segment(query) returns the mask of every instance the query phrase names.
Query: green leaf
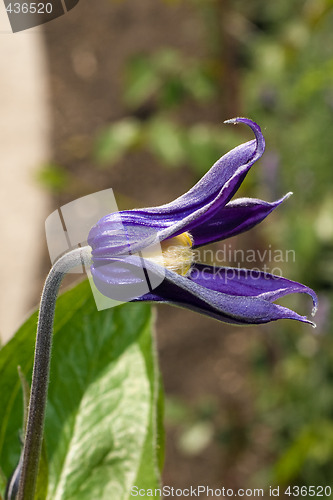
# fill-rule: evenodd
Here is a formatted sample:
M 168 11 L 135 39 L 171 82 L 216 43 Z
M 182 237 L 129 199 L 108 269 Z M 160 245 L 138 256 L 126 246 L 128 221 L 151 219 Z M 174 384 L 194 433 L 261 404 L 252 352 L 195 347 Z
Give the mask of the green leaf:
M 36 488 L 36 495 L 35 493 L 36 500 L 45 500 L 47 494 L 48 482 L 48 463 L 46 450 L 45 439 L 43 439 L 42 444 L 42 448 L 37 479 Z M 30 386 L 23 373 L 20 366 L 18 366 L 18 374 L 20 379 L 23 396 L 23 417 L 22 436 L 22 440 L 26 431 L 28 416 L 29 403 L 30 395 Z
M 6 479 L 7 479 L 3 473 L 1 469 L 0 470 L 0 491 L 3 492 L 5 491 L 6 485 Z M 0 500 L 4 499 L 3 498 L 1 494 L 0 495 Z
M 198 176 L 204 175 L 214 163 L 216 161 L 227 151 L 234 147 L 239 143 L 239 138 L 235 132 L 229 127 L 214 126 L 206 123 L 197 123 L 188 129 L 185 142 L 184 143 L 189 165 Z
M 198 101 L 206 102 L 214 98 L 217 94 L 217 86 L 214 82 L 212 77 L 204 66 L 199 65 L 189 69 L 184 75 L 184 84 L 187 90 L 192 97 Z
M 102 164 L 113 164 L 119 160 L 122 156 L 125 153 L 134 146 L 139 141 L 140 135 L 140 125 L 138 121 L 132 118 L 126 118 L 115 123 L 105 129 L 98 135 L 95 148 L 95 158 Z
M 37 319 L 37 313 L 34 313 L 24 324 L 12 340 L 1 349 L 0 354 L 0 392 L 1 396 L 0 415 L 0 465 L 7 479 L 15 468 L 19 459 L 21 445 L 19 438 L 22 427 L 23 409 L 21 384 L 16 367 L 20 365 L 27 378 L 31 379 L 31 375 L 34 346 L 34 341 Z
M 134 57 L 129 61 L 126 73 L 125 83 L 124 98 L 126 104 L 132 107 L 136 107 L 142 105 L 148 99 L 154 95 L 160 85 L 160 79 L 154 65 L 154 63 L 148 57 L 139 55 Z
M 211 166 L 221 155 L 221 151 L 215 141 L 212 132 L 208 126 L 204 124 L 198 124 L 189 129 L 187 137 L 186 150 L 189 160 L 189 164 L 194 171 L 200 176 L 206 173 Z
M 63 192 L 66 188 L 71 180 L 70 175 L 65 168 L 59 165 L 53 164 L 47 164 L 42 166 L 38 172 L 37 170 L 36 177 L 37 181 L 43 186 L 52 192 L 55 193 Z
M 48 486 L 48 479 L 49 473 L 48 460 L 45 442 L 45 437 L 42 443 L 42 448 L 36 485 L 36 491 L 35 496 L 36 500 L 45 500 L 47 496 Z
M 177 74 L 173 77 L 168 77 L 165 81 L 160 93 L 160 97 L 159 101 L 160 101 L 161 108 L 168 108 L 179 105 L 187 96 L 187 91 L 183 83 Z
M 174 167 L 179 167 L 184 161 L 185 155 L 183 133 L 182 129 L 176 124 L 165 118 L 158 118 L 151 121 L 147 130 L 148 136 L 148 144 L 153 153 L 155 153 L 167 166 Z
M 116 308 L 98 312 L 88 282 L 83 282 L 59 298 L 57 303 L 45 435 L 49 466 L 48 499 L 57 500 L 129 498 L 132 485 L 148 488 L 159 487 L 159 466 L 164 447 L 156 444 L 162 434 L 161 427 L 157 428 L 160 417 L 158 398 L 160 392 L 154 345 L 151 333 L 152 325 L 151 308 L 146 304 L 125 304 Z M 2 402 L 0 409 L 0 464 L 8 477 L 18 462 L 20 450 L 18 435 L 22 419 L 22 399 L 16 366 L 20 365 L 27 378 L 31 377 L 36 320 L 35 312 L 20 329 L 12 340 L 0 351 L 0 390 Z

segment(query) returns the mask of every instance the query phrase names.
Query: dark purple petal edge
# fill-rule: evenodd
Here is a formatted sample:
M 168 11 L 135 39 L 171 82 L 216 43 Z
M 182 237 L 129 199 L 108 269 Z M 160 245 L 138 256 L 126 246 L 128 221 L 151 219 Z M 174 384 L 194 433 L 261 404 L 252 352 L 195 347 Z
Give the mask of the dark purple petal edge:
M 274 210 L 289 197 L 292 193 L 290 192 L 280 199 L 271 203 L 262 200 L 251 198 L 240 198 L 232 201 L 220 209 L 208 220 L 203 224 L 192 229 L 191 234 L 193 238 L 193 247 L 199 247 L 206 244 L 216 242 L 239 234 L 252 228 L 263 220 Z
M 302 284 L 277 275 L 261 271 L 241 268 L 223 267 L 217 267 L 201 264 L 194 264 L 187 278 L 206 288 L 220 292 L 238 296 L 252 296 L 259 297 L 272 302 L 286 295 L 294 293 L 302 293 L 307 294 L 312 298 L 313 304 L 312 316 L 315 315 L 318 305 L 318 299 L 316 293 L 310 288 Z
M 165 302 L 197 311 L 224 322 L 241 325 L 266 323 L 280 319 L 291 319 L 315 325 L 306 318 L 287 308 L 271 302 L 289 293 L 307 293 L 312 297 L 315 311 L 317 304 L 316 294 L 309 288 L 299 283 L 265 273 L 242 269 L 224 268 L 215 269 L 210 266 L 195 264 L 188 277 L 181 276 L 167 269 L 160 267 L 148 260 L 144 260 L 145 274 L 152 284 L 156 276 L 161 278 L 157 287 L 150 287 L 150 292 L 139 296 L 135 292 L 141 290 L 144 277 L 142 270 L 142 260 L 137 256 L 130 255 L 117 259 L 112 258 L 91 267 L 92 276 L 96 286 L 105 296 L 118 300 L 125 296 L 134 301 L 142 301 Z
M 144 301 L 163 302 L 172 304 L 199 312 L 224 322 L 241 325 L 260 324 L 283 319 L 291 319 L 310 324 L 314 326 L 316 325 L 305 316 L 302 316 L 287 308 L 270 302 L 274 300 L 274 293 L 276 298 L 287 294 L 302 291 L 297 289 L 296 282 L 294 290 L 290 284 L 288 291 L 267 291 L 261 294 L 255 295 L 251 295 L 241 294 L 237 295 L 218 291 L 195 282 L 191 279 L 179 275 L 165 268 L 165 278 L 160 286 L 148 293 L 133 300 L 136 301 Z M 312 290 L 305 287 L 301 293 L 310 293 L 314 302 L 314 313 L 317 302 L 316 296 Z M 154 267 L 149 263 L 150 270 Z

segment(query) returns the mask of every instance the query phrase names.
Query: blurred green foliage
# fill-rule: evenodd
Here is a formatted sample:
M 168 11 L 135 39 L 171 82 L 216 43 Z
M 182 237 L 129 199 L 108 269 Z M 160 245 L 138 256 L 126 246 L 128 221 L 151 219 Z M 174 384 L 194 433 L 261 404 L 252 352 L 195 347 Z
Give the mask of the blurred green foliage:
M 65 168 L 59 165 L 50 163 L 44 165 L 37 171 L 36 175 L 36 179 L 39 184 L 53 193 L 63 192 L 67 187 L 70 181 L 70 175 Z
M 201 105 L 214 102 L 218 94 L 218 86 L 211 62 L 194 60 L 184 56 L 178 51 L 170 49 L 161 49 L 147 55 L 139 54 L 129 60 L 125 73 L 123 101 L 131 115 L 109 125 L 98 133 L 95 146 L 95 158 L 99 164 L 105 168 L 114 165 L 126 154 L 135 149 L 143 148 L 149 150 L 165 167 L 178 168 L 188 164 L 199 178 L 220 155 L 221 150 L 225 149 L 231 136 L 236 144 L 236 135 L 229 131 L 223 138 L 219 127 L 204 122 L 185 127 L 177 117 L 177 111 L 181 110 L 184 103 L 191 102 Z
M 180 398 L 172 397 L 167 397 L 165 403 L 165 419 L 167 424 L 176 430 L 176 446 L 183 455 L 194 456 L 198 455 L 206 449 L 216 437 L 216 432 L 213 420 L 216 416 L 218 409 L 214 398 L 206 396 L 205 398 L 201 398 L 191 407 L 183 402 Z
M 125 102 L 129 107 L 134 108 L 142 105 L 154 98 L 159 107 L 166 108 L 179 105 L 183 100 L 192 98 L 193 99 L 204 102 L 216 96 L 217 89 L 210 66 L 206 61 L 201 62 L 184 56 L 178 51 L 170 49 L 161 49 L 147 56 L 143 55 L 138 55 L 132 58 L 129 62 L 125 78 L 124 98 Z

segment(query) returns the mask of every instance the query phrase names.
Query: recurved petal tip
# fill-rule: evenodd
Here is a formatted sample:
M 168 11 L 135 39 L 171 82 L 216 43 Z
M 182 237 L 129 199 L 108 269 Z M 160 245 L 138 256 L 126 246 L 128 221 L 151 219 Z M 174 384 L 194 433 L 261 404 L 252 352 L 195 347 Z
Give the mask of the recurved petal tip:
M 318 299 L 317 295 L 312 289 L 307 287 L 306 293 L 312 298 L 312 303 L 313 303 L 311 315 L 312 317 L 315 316 L 316 313 L 318 309 Z
M 316 301 L 314 301 L 314 303 L 311 314 L 313 318 L 314 315 L 315 317 L 318 307 L 318 302 Z
M 257 123 L 247 118 L 243 117 L 237 117 L 224 121 L 224 123 L 229 124 L 234 124 L 243 123 L 247 125 L 251 128 L 255 135 L 257 143 L 257 152 L 258 156 L 262 155 L 265 149 L 265 141 L 261 131 L 261 129 Z

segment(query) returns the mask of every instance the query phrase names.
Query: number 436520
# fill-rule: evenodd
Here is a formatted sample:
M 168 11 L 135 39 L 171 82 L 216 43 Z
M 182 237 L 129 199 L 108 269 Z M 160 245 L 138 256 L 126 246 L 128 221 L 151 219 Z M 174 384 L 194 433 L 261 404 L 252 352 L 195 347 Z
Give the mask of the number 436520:
M 17 2 L 15 3 L 9 3 L 5 10 L 9 13 L 12 14 L 12 13 L 17 14 L 21 13 L 22 14 L 46 14 L 44 13 L 51 14 L 52 12 L 52 4 L 50 3 L 23 3 L 21 4 Z

